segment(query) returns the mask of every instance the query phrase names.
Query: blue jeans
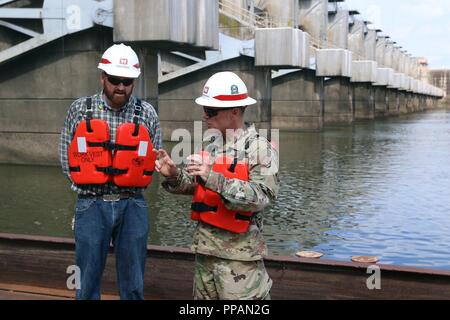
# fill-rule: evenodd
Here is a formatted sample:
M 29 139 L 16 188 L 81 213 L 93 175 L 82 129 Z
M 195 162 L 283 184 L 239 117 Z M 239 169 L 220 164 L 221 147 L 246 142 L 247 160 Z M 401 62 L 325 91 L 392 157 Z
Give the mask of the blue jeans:
M 126 199 L 115 202 L 107 202 L 96 198 L 78 199 L 76 204 L 75 225 L 76 263 L 81 272 L 81 289 L 76 291 L 76 299 L 89 300 L 101 299 L 101 280 L 111 242 L 111 239 L 116 257 L 116 267 L 120 298 L 124 300 L 140 300 L 144 299 L 143 290 L 145 264 L 147 252 L 147 242 L 149 229 L 148 218 L 148 207 L 142 195 L 135 198 Z

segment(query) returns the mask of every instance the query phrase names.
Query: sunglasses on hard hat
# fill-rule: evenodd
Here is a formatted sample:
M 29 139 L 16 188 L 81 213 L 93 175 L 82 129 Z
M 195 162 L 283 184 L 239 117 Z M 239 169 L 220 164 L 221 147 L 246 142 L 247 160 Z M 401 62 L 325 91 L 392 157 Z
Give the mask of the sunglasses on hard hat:
M 129 86 L 133 84 L 134 83 L 134 79 L 131 78 L 127 78 L 123 79 L 108 75 L 107 76 L 108 82 L 109 82 L 113 85 L 117 86 L 121 84 L 121 83 L 125 86 Z

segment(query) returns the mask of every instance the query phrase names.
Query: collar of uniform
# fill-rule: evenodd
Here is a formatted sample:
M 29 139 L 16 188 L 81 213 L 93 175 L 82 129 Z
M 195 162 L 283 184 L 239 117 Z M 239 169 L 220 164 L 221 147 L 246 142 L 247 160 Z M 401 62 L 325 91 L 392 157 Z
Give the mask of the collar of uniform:
M 257 132 L 254 124 L 251 124 L 246 122 L 243 129 L 242 130 L 238 130 L 233 138 L 233 141 L 230 141 L 226 143 L 227 145 L 230 143 L 234 144 L 238 141 L 245 139 L 246 139 L 251 136 L 259 134 Z
M 223 146 L 223 150 L 233 149 L 237 151 L 236 148 L 238 146 L 237 142 L 242 140 L 246 140 L 248 137 L 255 136 L 258 134 L 257 132 L 254 124 L 246 123 L 243 129 L 237 131 L 234 136 L 231 140 L 225 142 Z M 205 138 L 204 142 L 209 143 L 214 142 L 207 138 Z M 220 142 L 216 138 L 215 142 L 220 144 Z
M 99 93 L 98 94 L 98 98 L 100 103 L 103 104 L 104 108 L 110 111 L 117 112 L 123 112 L 127 110 L 127 109 L 131 107 L 134 108 L 135 102 L 136 102 L 136 98 L 133 96 L 131 96 L 128 102 L 121 108 L 117 111 L 111 108 L 104 99 L 104 95 L 103 91 Z

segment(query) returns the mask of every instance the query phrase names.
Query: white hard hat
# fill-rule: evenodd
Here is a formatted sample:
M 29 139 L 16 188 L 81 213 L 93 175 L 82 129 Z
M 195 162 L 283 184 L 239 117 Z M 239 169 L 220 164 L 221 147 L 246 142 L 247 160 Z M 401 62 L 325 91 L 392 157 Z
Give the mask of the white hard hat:
M 203 95 L 195 100 L 198 105 L 210 107 L 223 108 L 242 107 L 252 105 L 256 103 L 256 100 L 248 96 L 247 88 L 243 81 L 233 72 L 219 72 L 210 77 L 204 87 Z
M 123 44 L 118 45 L 116 44 L 107 49 L 103 55 L 98 67 L 109 75 L 120 77 L 129 78 L 138 78 L 141 72 L 140 70 L 140 66 L 138 57 L 131 47 L 127 46 Z

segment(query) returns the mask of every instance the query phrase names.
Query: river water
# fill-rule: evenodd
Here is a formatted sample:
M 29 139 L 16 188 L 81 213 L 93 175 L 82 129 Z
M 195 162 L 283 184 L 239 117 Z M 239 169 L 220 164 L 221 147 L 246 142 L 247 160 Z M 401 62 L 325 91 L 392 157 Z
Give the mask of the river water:
M 450 111 L 438 111 L 358 124 L 351 127 L 330 128 L 320 133 L 304 133 L 284 132 L 280 134 L 280 175 L 282 184 L 278 200 L 265 218 L 264 233 L 271 254 L 293 256 L 299 250 L 313 250 L 325 253 L 324 259 L 347 261 L 354 255 L 373 255 L 380 258 L 380 263 L 444 269 L 450 269 Z M 76 198 L 58 167 L 0 165 L 0 232 L 66 237 L 72 237 L 71 222 Z M 189 220 L 190 197 L 170 195 L 159 187 L 161 181 L 156 177 L 146 196 L 150 204 L 150 230 L 149 243 L 166 246 L 189 247 L 195 224 Z

